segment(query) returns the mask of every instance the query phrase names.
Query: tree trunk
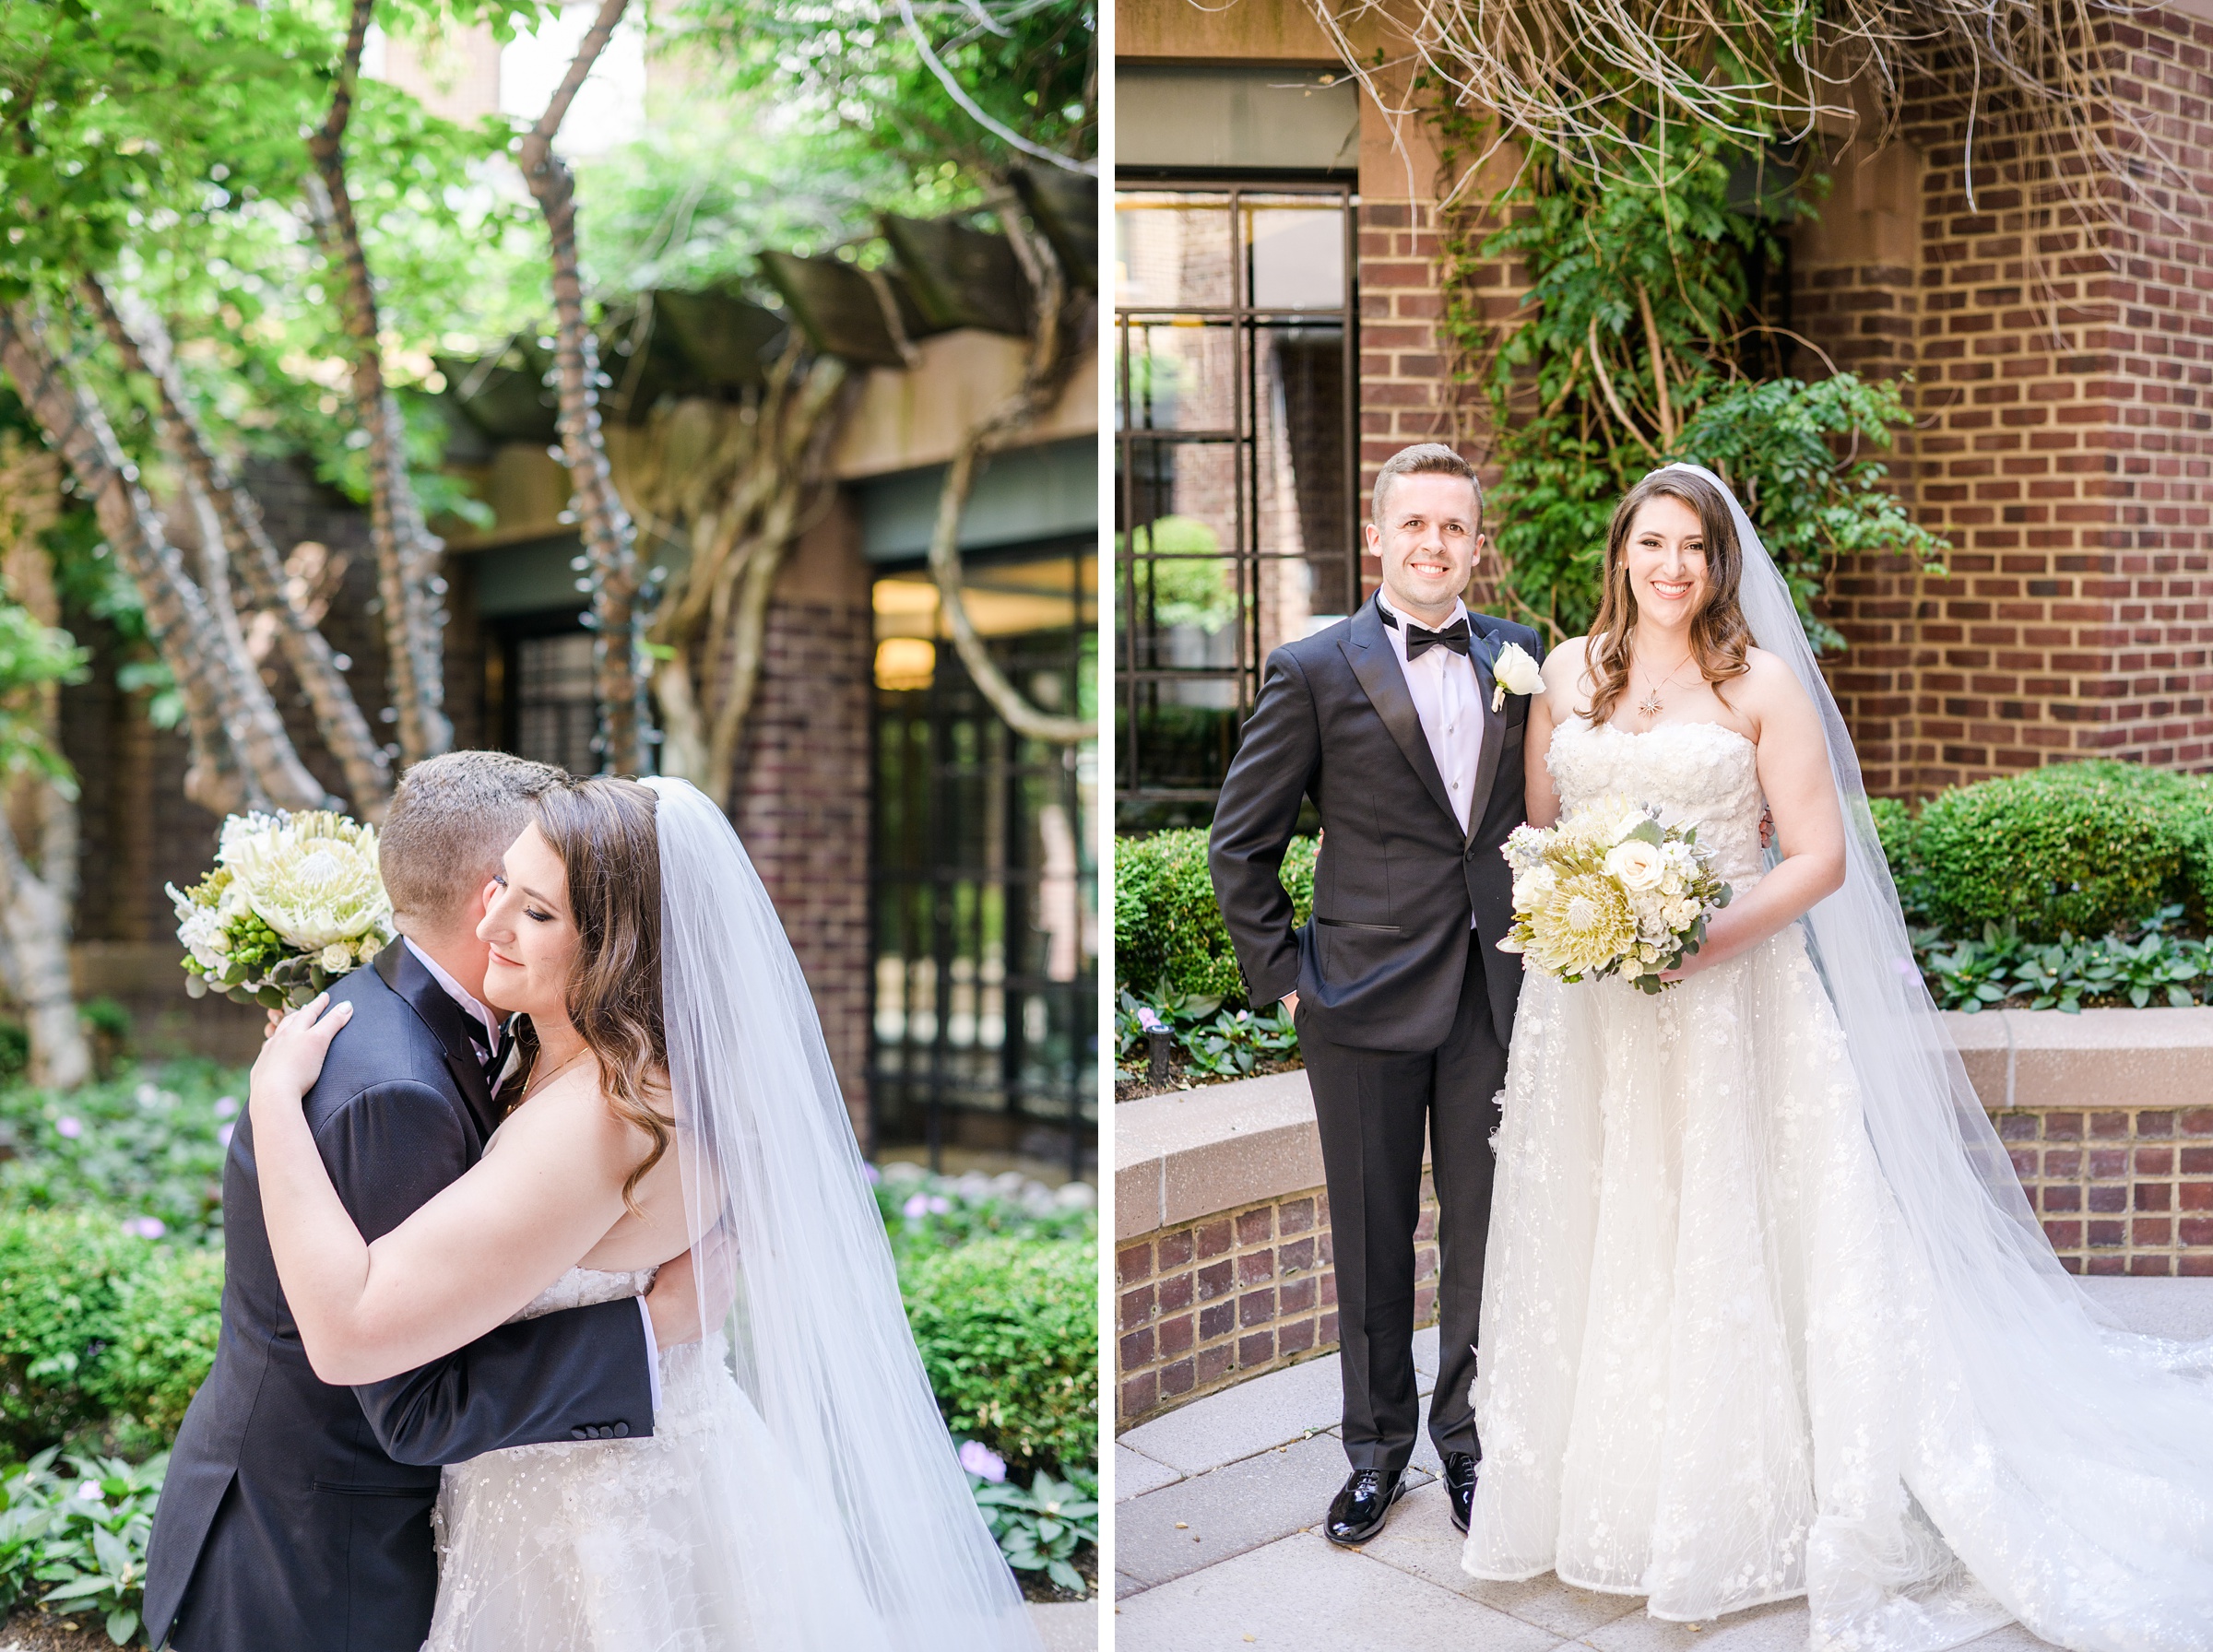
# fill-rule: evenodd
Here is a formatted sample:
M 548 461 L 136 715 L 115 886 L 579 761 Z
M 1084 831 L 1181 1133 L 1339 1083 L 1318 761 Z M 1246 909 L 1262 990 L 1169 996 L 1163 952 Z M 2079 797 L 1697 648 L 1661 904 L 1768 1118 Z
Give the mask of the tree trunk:
M 645 510 L 690 526 L 693 555 L 684 574 L 665 596 L 650 638 L 671 652 L 656 675 L 666 728 L 661 755 L 662 772 L 689 778 L 723 805 L 729 800 L 745 725 L 757 690 L 763 661 L 766 614 L 776 581 L 799 530 L 802 507 L 822 482 L 828 454 L 857 384 L 845 362 L 826 356 L 806 364 L 796 336 L 771 372 L 751 419 L 733 412 L 680 407 L 674 419 L 718 419 L 721 430 L 701 442 L 671 442 L 664 426 L 646 445 L 662 457 L 658 468 L 633 479 Z
M 25 1012 L 30 1042 L 30 1080 L 34 1085 L 70 1090 L 91 1076 L 91 1057 L 73 996 L 69 967 L 67 903 L 65 896 L 30 870 L 23 859 L 5 809 L 0 809 L 0 931 L 11 958 L 13 985 Z
M 230 476 L 203 431 L 177 374 L 169 340 L 157 317 L 141 317 L 136 332 L 125 323 L 101 282 L 89 276 L 83 284 L 85 296 L 129 372 L 150 377 L 159 392 L 158 415 L 164 442 L 212 508 L 215 526 L 231 565 L 242 574 L 255 606 L 271 616 L 286 659 L 314 708 L 319 732 L 343 771 L 356 815 L 373 821 L 381 820 L 391 792 L 389 759 L 375 738 L 326 641 L 292 598 L 283 561 L 264 526 L 257 502 Z
M 73 789 L 33 767 L 18 775 L 0 808 L 0 829 L 13 836 L 13 822 L 20 819 L 36 836 L 38 859 L 36 877 L 12 880 L 6 875 L 21 856 L 0 856 L 0 974 L 26 1014 L 32 1082 L 57 1088 L 72 1088 L 91 1074 L 90 1055 L 75 1003 L 69 970 L 69 919 L 77 891 L 77 825 Z M 13 507 L 0 523 L 0 580 L 5 580 L 7 596 L 46 626 L 57 626 L 61 619 L 49 556 L 36 536 L 57 514 L 60 499 L 59 457 L 26 452 L 12 439 L 0 440 L 0 497 Z M 39 685 L 37 718 L 50 747 L 58 749 L 59 684 L 50 681 Z
M 590 568 L 598 750 L 602 773 L 642 773 L 647 768 L 645 677 L 640 668 L 639 577 L 633 525 L 615 488 L 602 436 L 598 400 L 599 372 L 594 338 L 586 321 L 576 249 L 574 176 L 551 147 L 565 114 L 625 11 L 627 0 L 602 0 L 599 12 L 543 115 L 522 143 L 518 161 L 545 218 L 551 242 L 552 287 L 557 320 L 556 366 L 563 455 L 572 477 L 572 502 Z
M 222 628 L 183 563 L 96 401 L 56 356 L 42 318 L 21 303 L 0 309 L 0 365 L 91 503 L 108 543 L 141 596 L 148 631 L 183 698 L 195 754 L 185 790 L 194 800 L 218 815 L 251 808 L 319 808 L 326 802 L 323 789 L 301 763 L 266 686 L 249 660 L 221 643 Z
M 444 545 L 428 529 L 408 473 L 402 414 L 383 376 L 376 301 L 347 183 L 343 148 L 373 0 L 353 0 L 348 37 L 326 121 L 308 140 L 316 175 L 309 197 L 331 262 L 339 266 L 338 299 L 344 327 L 352 346 L 351 382 L 357 418 L 368 435 L 372 541 L 376 558 L 391 688 L 402 759 L 409 763 L 450 749 L 453 731 L 443 703 L 443 609 L 439 572 Z
M 1002 183 L 994 191 L 994 203 L 1003 229 L 1029 280 L 1034 317 L 1022 384 L 964 435 L 952 458 L 941 490 L 929 550 L 929 565 L 939 590 L 941 612 L 956 651 L 979 691 L 1018 735 L 1055 744 L 1072 745 L 1096 739 L 1092 719 L 1051 714 L 1031 704 L 991 658 L 965 609 L 959 549 L 959 529 L 979 466 L 991 451 L 1051 410 L 1066 389 L 1082 352 L 1064 275 L 1049 242 L 1023 224 L 1021 206 L 1012 188 Z

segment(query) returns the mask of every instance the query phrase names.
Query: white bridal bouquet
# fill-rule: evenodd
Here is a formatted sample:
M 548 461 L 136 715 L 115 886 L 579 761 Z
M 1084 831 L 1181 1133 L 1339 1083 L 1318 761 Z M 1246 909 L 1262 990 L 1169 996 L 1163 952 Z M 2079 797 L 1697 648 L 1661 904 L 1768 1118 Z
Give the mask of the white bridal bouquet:
M 281 814 L 252 813 L 225 820 L 214 868 L 188 891 L 167 886 L 179 919 L 178 940 L 186 948 L 187 989 L 195 998 L 218 990 L 235 1001 L 278 1009 L 303 1005 L 336 979 L 373 958 L 394 937 L 391 904 L 380 877 L 376 831 L 333 811 L 299 810 Z
M 1568 983 L 1618 974 L 1648 993 L 1663 991 L 1661 974 L 1700 948 L 1710 914 L 1729 903 L 1732 890 L 1711 871 L 1712 850 L 1697 843 L 1695 827 L 1663 825 L 1652 808 L 1613 796 L 1584 804 L 1549 830 L 1524 825 L 1512 833 L 1501 850 L 1514 871 L 1514 926 L 1499 950 L 1522 953 L 1543 970 Z

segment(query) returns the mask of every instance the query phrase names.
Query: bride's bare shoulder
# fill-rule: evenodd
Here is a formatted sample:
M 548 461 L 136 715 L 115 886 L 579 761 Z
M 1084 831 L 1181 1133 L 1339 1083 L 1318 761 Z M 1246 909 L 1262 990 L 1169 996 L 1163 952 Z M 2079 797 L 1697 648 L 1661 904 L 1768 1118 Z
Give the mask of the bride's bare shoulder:
M 1746 669 L 1731 697 L 1763 734 L 1771 727 L 1796 738 L 1812 716 L 1812 703 L 1795 673 L 1781 655 L 1753 645 L 1746 650 Z
M 1553 704 L 1580 710 L 1589 701 L 1593 686 L 1590 674 L 1590 658 L 1598 639 L 1589 635 L 1568 638 L 1549 651 L 1542 667 L 1548 696 L 1556 695 Z

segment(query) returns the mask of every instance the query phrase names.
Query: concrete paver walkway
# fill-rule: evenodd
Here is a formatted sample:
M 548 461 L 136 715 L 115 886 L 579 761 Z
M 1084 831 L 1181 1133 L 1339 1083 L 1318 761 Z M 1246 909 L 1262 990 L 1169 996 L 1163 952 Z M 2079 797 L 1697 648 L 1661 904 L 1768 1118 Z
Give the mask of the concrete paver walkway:
M 1325 1652 L 1540 1652 L 1582 1646 L 1615 1652 L 1804 1652 L 1809 1625 L 1803 1602 L 1782 1602 L 1693 1627 L 1649 1618 L 1640 1599 L 1571 1589 L 1549 1575 L 1517 1586 L 1480 1583 L 1459 1572 L 1460 1536 L 1450 1522 L 1434 1450 L 1424 1437 L 1408 1475 L 1410 1487 L 1382 1534 L 1357 1552 L 1339 1549 L 1319 1536 L 1319 1521 L 1347 1470 L 1340 1441 L 1338 1362 L 1332 1357 L 1266 1375 L 1128 1431 L 1116 1445 L 1117 1652 L 1240 1652 L 1251 1646 Z M 2177 1337 L 2213 1336 L 2213 1280 L 2111 1280 L 2089 1282 L 2131 1328 Z M 2013 1625 L 1971 1643 L 1978 1652 L 2032 1652 L 2048 1645 Z M 1415 1356 L 1426 1398 L 1437 1366 L 1437 1332 L 1417 1336 Z

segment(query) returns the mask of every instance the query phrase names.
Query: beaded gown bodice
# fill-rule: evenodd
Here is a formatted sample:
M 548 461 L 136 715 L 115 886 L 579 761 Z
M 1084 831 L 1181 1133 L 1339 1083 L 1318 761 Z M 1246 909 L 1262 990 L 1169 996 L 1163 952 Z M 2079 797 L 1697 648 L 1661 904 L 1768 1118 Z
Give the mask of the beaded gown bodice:
M 1764 807 L 1757 773 L 1757 749 L 1740 733 L 1713 722 L 1667 724 L 1641 732 L 1570 718 L 1554 731 L 1546 764 L 1564 812 L 1598 797 L 1619 796 L 1657 807 L 1667 823 L 1696 822 L 1700 841 L 1717 850 L 1716 872 L 1740 892 L 1761 875 L 1764 864 L 1758 829 Z

